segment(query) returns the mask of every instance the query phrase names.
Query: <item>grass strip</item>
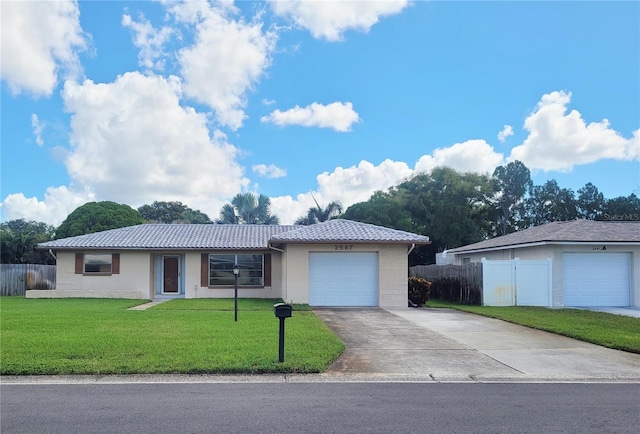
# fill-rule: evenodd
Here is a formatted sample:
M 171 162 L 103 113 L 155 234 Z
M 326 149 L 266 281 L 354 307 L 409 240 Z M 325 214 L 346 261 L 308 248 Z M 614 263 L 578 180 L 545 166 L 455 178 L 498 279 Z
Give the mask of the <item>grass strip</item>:
M 556 309 L 541 307 L 515 306 L 504 307 L 484 306 L 469 306 L 441 300 L 429 300 L 426 307 L 439 308 L 449 308 L 481 315 L 573 338 L 606 347 L 634 353 L 640 353 L 640 319 L 601 312 L 570 308 Z
M 294 308 L 293 316 L 286 321 L 285 362 L 278 363 L 278 336 L 279 320 L 274 316 L 273 304 L 279 300 L 240 300 L 238 322 L 234 321 L 233 300 L 226 300 L 226 304 L 231 303 L 231 310 L 218 300 L 172 300 L 147 310 L 137 311 L 126 310 L 142 302 L 138 300 L 90 299 L 26 299 L 22 297 L 1 297 L 0 302 L 0 375 L 181 373 L 186 374 L 209 373 L 311 373 L 324 371 L 344 350 L 344 345 L 312 311 Z

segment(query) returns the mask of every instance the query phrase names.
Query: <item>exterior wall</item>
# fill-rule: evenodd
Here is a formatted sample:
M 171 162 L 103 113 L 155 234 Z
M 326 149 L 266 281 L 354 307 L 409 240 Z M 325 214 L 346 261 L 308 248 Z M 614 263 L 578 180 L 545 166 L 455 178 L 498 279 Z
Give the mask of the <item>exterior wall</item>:
M 563 262 L 563 253 L 592 253 L 596 254 L 617 253 L 630 253 L 631 267 L 631 283 L 630 306 L 640 307 L 640 246 L 621 246 L 604 244 L 600 245 L 576 245 L 550 244 L 545 245 L 478 253 L 456 255 L 456 264 L 462 264 L 462 258 L 469 257 L 472 262 L 480 262 L 483 257 L 489 260 L 501 260 L 519 258 L 525 260 L 538 260 L 552 258 L 552 299 L 553 307 L 564 307 L 564 285 Z M 606 250 L 601 249 L 606 246 Z
M 381 245 L 379 251 L 379 303 L 380 307 L 391 308 L 408 308 L 408 259 L 407 246 L 401 245 Z
M 349 252 L 378 252 L 378 292 L 379 306 L 392 308 L 407 307 L 408 275 L 407 245 L 400 245 L 356 244 L 349 243 L 352 248 Z M 284 266 L 285 285 L 283 297 L 288 303 L 301 303 L 305 304 L 309 302 L 309 252 L 336 252 L 336 244 L 291 244 L 286 247 L 286 262 Z
M 70 297 L 93 298 L 118 298 L 151 299 L 156 298 L 156 288 L 158 284 L 156 274 L 156 257 L 164 255 L 179 255 L 183 261 L 184 274 L 182 278 L 185 298 L 234 298 L 234 287 L 209 288 L 201 286 L 201 254 L 206 252 L 170 252 L 120 251 L 120 274 L 89 276 L 75 273 L 75 252 L 59 251 L 57 255 L 57 281 L 55 290 L 40 290 L 28 291 L 26 298 L 63 298 Z M 242 298 L 283 298 L 283 291 L 282 255 L 276 251 L 262 251 L 271 254 L 272 268 L 272 285 L 267 287 L 253 288 L 238 287 L 238 295 Z M 239 254 L 248 252 L 225 252 L 225 254 Z M 92 251 L 91 253 L 113 253 Z
M 57 265 L 56 290 L 50 291 L 36 291 L 26 296 L 30 298 L 43 297 L 84 297 L 152 299 L 151 285 L 152 277 L 151 259 L 149 252 L 120 252 L 120 273 L 108 275 L 91 275 L 75 274 L 75 252 L 59 251 L 57 255 Z M 110 251 L 99 252 L 93 250 L 89 253 L 115 253 Z
M 209 288 L 211 287 L 201 286 L 201 253 L 241 254 L 254 253 L 257 254 L 271 254 L 271 286 L 259 287 L 246 287 L 238 286 L 238 298 L 269 298 L 278 299 L 284 297 L 283 290 L 284 285 L 283 282 L 282 264 L 283 260 L 281 253 L 273 250 L 252 252 L 242 251 L 204 252 L 200 251 L 194 252 L 189 252 L 185 254 L 185 298 L 234 298 L 235 286 Z

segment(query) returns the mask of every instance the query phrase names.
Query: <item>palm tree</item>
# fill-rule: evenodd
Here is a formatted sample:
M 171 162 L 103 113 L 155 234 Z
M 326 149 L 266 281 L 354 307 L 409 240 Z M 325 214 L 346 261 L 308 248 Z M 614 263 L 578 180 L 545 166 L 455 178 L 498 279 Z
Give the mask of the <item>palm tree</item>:
M 336 218 L 342 213 L 342 204 L 338 201 L 334 201 L 330 203 L 323 209 L 318 203 L 312 195 L 315 203 L 316 203 L 316 207 L 309 208 L 307 215 L 296 220 L 295 225 L 310 225 Z
M 275 215 L 270 213 L 270 200 L 268 196 L 261 194 L 257 198 L 255 194 L 249 192 L 247 193 L 238 193 L 232 200 L 230 204 L 225 204 L 221 210 L 219 218 L 215 222 L 221 224 L 279 224 L 279 218 Z

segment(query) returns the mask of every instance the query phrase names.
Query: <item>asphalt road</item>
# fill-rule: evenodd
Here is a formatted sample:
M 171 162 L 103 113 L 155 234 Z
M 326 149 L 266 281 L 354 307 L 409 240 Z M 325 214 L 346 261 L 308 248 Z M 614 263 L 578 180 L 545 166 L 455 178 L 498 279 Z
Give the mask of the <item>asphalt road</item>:
M 26 433 L 83 433 L 326 433 L 534 433 L 555 432 L 578 433 L 636 433 L 640 422 L 640 386 L 636 384 L 562 384 L 410 383 L 338 383 L 228 384 L 34 384 L 0 385 L 0 430 L 3 434 Z

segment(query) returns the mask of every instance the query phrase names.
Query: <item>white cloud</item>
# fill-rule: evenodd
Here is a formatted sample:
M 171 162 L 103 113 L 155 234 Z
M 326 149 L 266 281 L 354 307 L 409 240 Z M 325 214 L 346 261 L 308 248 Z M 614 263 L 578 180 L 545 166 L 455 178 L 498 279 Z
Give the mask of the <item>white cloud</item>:
M 76 1 L 61 1 L 2 1 L 2 7 L 0 33 L 2 60 L 0 67 L 0 75 L 7 84 L 12 93 L 30 92 L 35 96 L 50 96 L 58 83 L 58 73 L 67 78 L 77 77 L 82 73 L 77 51 L 87 48 L 87 41 L 80 25 L 78 5 Z
M 336 102 L 326 105 L 315 102 L 303 108 L 296 105 L 295 107 L 285 111 L 275 110 L 268 115 L 261 118 L 261 122 L 269 122 L 280 126 L 293 125 L 298 125 L 309 127 L 331 128 L 339 132 L 345 132 L 350 131 L 352 125 L 360 120 L 358 113 L 354 110 L 351 102 Z
M 611 128 L 608 119 L 587 124 L 578 110 L 571 110 L 567 115 L 567 106 L 571 100 L 571 92 L 555 91 L 543 96 L 533 112 L 525 119 L 524 128 L 530 133 L 522 144 L 512 149 L 509 160 L 519 160 L 532 169 L 570 171 L 574 165 L 591 163 L 602 159 L 633 160 L 640 158 L 639 132 L 635 131 L 632 138 L 627 139 Z
M 173 33 L 173 30 L 169 27 L 163 27 L 158 30 L 153 28 L 150 22 L 143 17 L 141 17 L 139 22 L 134 21 L 130 15 L 125 14 L 122 18 L 122 25 L 131 29 L 134 34 L 133 44 L 140 49 L 138 60 L 139 65 L 149 69 L 156 69 L 160 70 L 164 69 L 164 60 L 160 58 L 164 55 L 163 48 Z
M 47 189 L 43 200 L 41 201 L 34 197 L 27 198 L 23 193 L 17 193 L 8 195 L 0 205 L 4 217 L 6 221 L 17 219 L 34 220 L 48 223 L 57 226 L 75 209 L 85 203 L 94 200 L 94 195 L 88 191 L 83 191 L 79 192 L 61 185 L 60 187 L 51 187 Z
M 235 20 L 229 16 L 235 12 L 233 5 L 228 3 L 218 3 L 211 5 L 205 2 L 186 2 L 172 6 L 170 10 L 178 20 L 195 26 L 196 32 L 194 45 L 179 51 L 178 56 L 184 81 L 184 91 L 187 96 L 212 108 L 220 125 L 236 130 L 241 127 L 246 116 L 244 110 L 247 104 L 247 94 L 259 80 L 271 62 L 271 54 L 275 49 L 277 38 L 275 31 L 262 31 L 262 24 L 257 18 L 248 23 L 241 19 Z
M 438 148 L 430 155 L 425 155 L 420 158 L 415 166 L 415 170 L 419 172 L 425 171 L 429 173 L 434 167 L 446 166 L 462 172 L 492 173 L 495 168 L 504 162 L 503 154 L 495 152 L 492 146 L 485 141 L 476 139 L 458 143 L 446 148 Z
M 512 136 L 514 133 L 512 126 L 508 125 L 504 125 L 503 130 L 498 133 L 497 137 L 500 142 L 503 143 L 505 142 L 507 137 Z
M 73 183 L 93 191 L 98 200 L 111 200 L 136 207 L 155 200 L 162 201 L 177 200 L 209 214 L 217 214 L 222 204 L 250 182 L 243 176 L 243 169 L 235 160 L 239 150 L 226 141 L 226 135 L 216 131 L 212 138 L 208 129 L 206 116 L 189 107 L 182 107 L 179 102 L 181 94 L 180 81 L 175 77 L 146 76 L 133 71 L 118 77 L 113 83 L 97 84 L 89 80 L 82 83 L 66 82 L 62 94 L 66 110 L 72 113 L 70 147 L 65 163 Z
M 42 138 L 42 133 L 45 127 L 44 123 L 40 122 L 38 118 L 37 114 L 33 113 L 31 117 L 31 124 L 33 129 L 33 133 L 35 137 L 36 142 L 39 146 L 43 146 L 44 142 Z
M 286 176 L 287 171 L 278 167 L 273 164 L 267 165 L 263 164 L 253 165 L 252 168 L 253 172 L 265 177 L 270 178 L 280 178 Z
M 340 201 L 345 209 L 355 203 L 366 201 L 376 190 L 385 190 L 411 176 L 413 172 L 406 163 L 392 161 L 388 159 L 376 166 L 367 161 L 361 161 L 358 165 L 346 168 L 338 167 L 331 173 L 325 172 L 317 176 L 318 187 L 317 191 L 297 195 L 295 199 L 291 196 L 279 196 L 271 199 L 272 209 L 281 219 L 282 224 L 291 224 L 299 217 L 305 214 L 310 207 L 315 206 L 312 194 L 321 205 L 325 205 L 333 201 Z
M 270 3 L 273 10 L 276 15 L 289 19 L 299 26 L 310 31 L 314 38 L 319 39 L 323 38 L 329 41 L 340 41 L 343 37 L 343 33 L 350 29 L 366 32 L 383 17 L 396 14 L 402 11 L 408 4 L 407 0 L 393 1 L 389 0 L 367 1 L 352 1 L 336 0 L 332 1 L 278 0 L 271 0 Z

